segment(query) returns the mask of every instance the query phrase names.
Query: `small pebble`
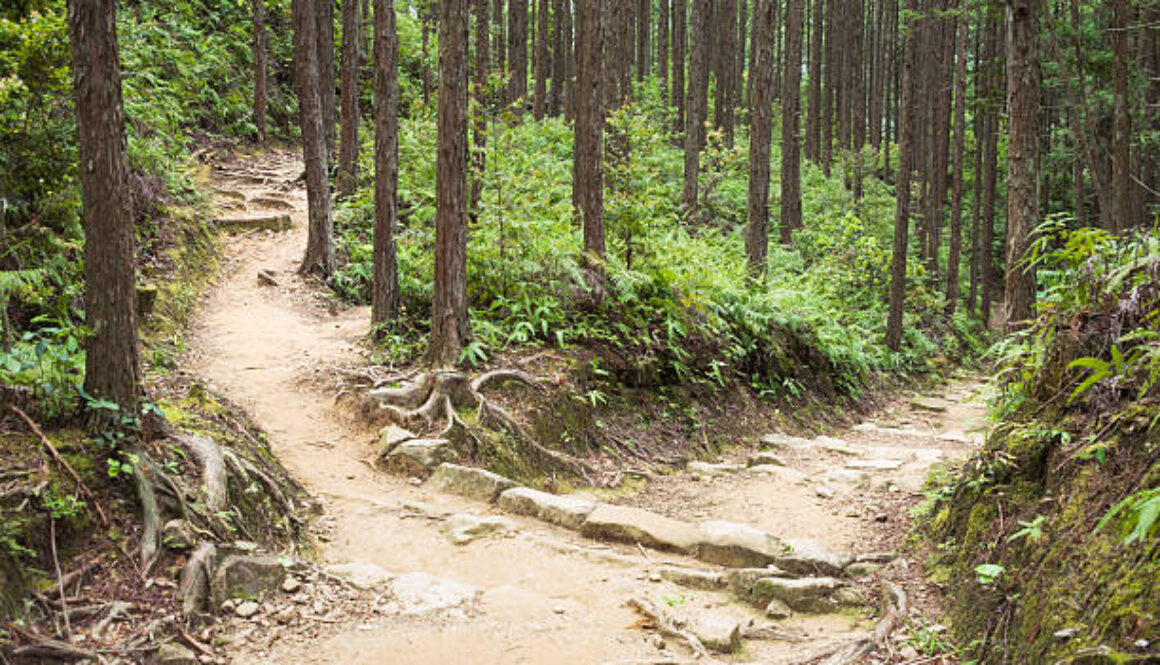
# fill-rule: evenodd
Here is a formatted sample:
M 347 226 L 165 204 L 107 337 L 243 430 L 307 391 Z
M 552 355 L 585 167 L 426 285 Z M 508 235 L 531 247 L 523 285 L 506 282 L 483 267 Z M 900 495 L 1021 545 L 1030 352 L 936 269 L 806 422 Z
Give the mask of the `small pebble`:
M 654 647 L 659 650 L 665 650 L 667 645 L 663 637 L 655 633 L 652 638 L 652 642 Z
M 288 576 L 282 581 L 281 589 L 283 592 L 292 594 L 298 592 L 301 587 L 301 583 L 295 576 Z
M 552 611 L 556 614 L 563 614 L 567 611 L 566 610 L 563 606 L 553 606 Z
M 648 577 L 649 581 L 654 582 L 661 582 L 662 578 L 659 572 L 654 572 L 649 573 Z
M 220 607 L 221 611 L 226 613 L 231 612 L 236 608 L 237 604 L 235 600 L 231 599 L 227 599 L 222 603 Z
M 878 513 L 880 514 L 875 515 L 874 520 L 879 523 L 883 523 L 887 522 L 889 518 L 887 514 L 883 513 Z
M 259 612 L 260 608 L 258 603 L 251 601 L 246 601 L 237 606 L 234 611 L 237 616 L 244 619 L 248 619 L 254 617 Z
M 422 479 L 415 477 L 411 477 L 408 481 L 411 485 L 416 486 L 418 486 L 422 484 Z

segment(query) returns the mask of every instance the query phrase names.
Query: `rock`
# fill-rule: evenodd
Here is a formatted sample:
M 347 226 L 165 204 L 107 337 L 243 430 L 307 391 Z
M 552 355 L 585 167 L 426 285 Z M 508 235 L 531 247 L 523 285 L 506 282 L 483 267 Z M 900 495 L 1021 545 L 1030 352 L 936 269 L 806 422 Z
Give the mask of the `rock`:
M 442 463 L 455 461 L 458 456 L 451 442 L 445 439 L 413 439 L 401 443 L 384 458 L 384 464 L 387 470 L 398 475 L 411 477 L 426 478 L 431 474 L 431 470 Z
M 706 476 L 721 476 L 734 474 L 745 468 L 737 464 L 723 463 L 711 463 L 700 461 L 689 461 L 686 466 L 686 470 L 690 473 Z
M 718 590 L 726 587 L 727 581 L 725 574 L 715 571 L 673 566 L 664 566 L 657 571 L 662 578 L 684 587 L 702 590 Z
M 280 588 L 284 592 L 290 594 L 297 593 L 301 588 L 301 583 L 295 576 L 286 576 L 283 581 Z
M 400 444 L 406 441 L 412 440 L 416 438 L 415 434 L 406 429 L 393 424 L 390 424 L 379 430 L 379 439 L 378 454 L 380 458 L 387 456 Z
M 249 619 L 257 615 L 260 610 L 260 606 L 257 602 L 251 601 L 245 601 L 238 605 L 234 610 L 235 615 L 244 619 Z
M 370 590 L 382 586 L 393 579 L 394 575 L 380 566 L 373 564 L 357 562 L 350 562 L 338 564 L 331 564 L 324 567 L 324 572 L 344 580 L 356 588 L 362 590 Z
M 834 592 L 831 598 L 835 602 L 841 607 L 851 608 L 864 607 L 867 603 L 867 599 L 864 593 L 860 589 L 852 587 L 843 587 Z
M 753 600 L 763 605 L 774 599 L 779 600 L 795 611 L 806 613 L 826 613 L 836 611 L 840 604 L 831 597 L 844 585 L 839 580 L 827 577 L 795 578 L 765 578 L 758 581 L 753 590 Z
M 482 516 L 471 514 L 456 514 L 449 518 L 442 528 L 443 533 L 456 545 L 465 545 L 475 540 L 499 533 L 513 532 L 517 529 L 515 523 L 509 519 L 501 516 Z
M 870 476 L 864 471 L 843 468 L 841 469 L 832 469 L 822 476 L 822 483 L 830 487 L 842 487 L 850 489 L 864 489 L 870 486 Z
M 292 606 L 287 606 L 278 611 L 275 615 L 275 620 L 281 624 L 290 624 L 295 618 L 297 613 L 295 608 Z
M 573 530 L 579 530 L 585 520 L 596 508 L 596 502 L 577 497 L 556 495 L 523 487 L 515 487 L 501 493 L 498 500 L 499 507 L 508 512 L 520 515 L 526 515 Z
M 257 279 L 259 284 L 265 286 L 278 287 L 280 285 L 273 272 L 266 269 L 262 269 L 257 272 Z
M 780 434 L 768 434 L 761 437 L 761 444 L 775 449 L 802 452 L 807 451 L 813 447 L 812 441 L 804 438 Z
M 1075 628 L 1066 628 L 1053 633 L 1053 638 L 1057 640 L 1064 641 L 1068 640 L 1075 636 L 1079 631 Z
M 581 533 L 587 537 L 639 544 L 657 549 L 686 553 L 691 551 L 700 539 L 700 531 L 691 524 L 637 508 L 599 503 L 596 508 L 586 519 L 581 528 Z
M 218 228 L 230 231 L 242 231 L 259 230 L 282 231 L 292 228 L 292 222 L 289 214 L 272 214 L 243 217 L 222 217 L 214 220 L 214 225 Z
M 947 411 L 947 403 L 940 399 L 928 397 L 917 397 L 911 400 L 910 405 L 913 409 L 930 412 L 939 413 Z
M 826 451 L 846 455 L 855 456 L 861 454 L 862 451 L 843 440 L 825 436 L 818 436 L 813 441 L 814 445 L 818 448 Z
M 160 645 L 155 653 L 153 661 L 154 665 L 197 665 L 198 661 L 194 653 L 189 649 L 182 645 L 172 642 L 167 642 Z
M 748 471 L 754 474 L 760 474 L 787 485 L 802 485 L 806 483 L 807 479 L 806 474 L 796 469 L 789 467 L 766 464 L 761 464 L 749 468 Z
M 438 466 L 425 485 L 433 490 L 461 496 L 483 502 L 492 503 L 504 491 L 515 487 L 515 482 L 486 470 L 449 463 L 443 463 Z
M 852 578 L 858 578 L 870 576 L 876 573 L 882 568 L 881 564 L 865 561 L 856 561 L 845 567 L 844 572 L 845 576 Z
M 728 570 L 725 574 L 727 585 L 732 593 L 744 600 L 750 600 L 752 591 L 758 580 L 770 577 L 785 577 L 789 575 L 774 566 L 763 568 L 745 568 Z
M 830 551 L 821 543 L 814 539 L 790 539 L 785 542 L 789 551 L 776 559 L 776 565 L 780 568 L 796 575 L 810 575 L 841 576 L 844 568 L 850 561 L 849 557 L 840 556 Z
M 765 615 L 770 618 L 778 620 L 789 618 L 792 614 L 792 611 L 786 603 L 777 598 L 772 598 L 766 606 L 765 611 Z
M 760 451 L 750 455 L 747 459 L 746 463 L 747 467 L 751 467 L 768 465 L 782 467 L 788 466 L 783 458 L 772 452 L 768 451 Z
M 780 554 L 784 553 L 784 546 L 772 535 L 743 524 L 724 521 L 705 521 L 698 525 L 701 537 L 694 550 L 694 554 L 699 560 L 735 568 L 759 568 L 773 563 Z
M 882 459 L 870 459 L 868 460 L 854 460 L 849 462 L 844 466 L 848 469 L 859 470 L 882 471 L 892 471 L 897 470 L 902 467 L 904 462 L 902 460 Z
M 417 501 L 411 501 L 402 504 L 402 509 L 415 515 L 420 516 L 434 520 L 443 520 L 454 514 L 454 511 L 445 507 L 425 502 Z
M 688 623 L 688 628 L 702 643 L 708 649 L 721 653 L 734 653 L 740 649 L 741 643 L 741 625 L 738 620 L 726 614 L 710 611 L 698 613 L 692 616 Z
M 458 609 L 472 603 L 479 597 L 481 590 L 475 587 L 458 582 L 422 573 L 410 573 L 399 576 L 393 583 L 391 587 L 394 597 L 387 609 L 404 616 L 426 615 Z
M 828 485 L 824 483 L 818 483 L 813 486 L 814 493 L 819 497 L 825 499 L 829 499 L 835 496 L 834 490 Z
M 175 551 L 184 551 L 189 549 L 194 545 L 196 538 L 194 533 L 188 522 L 182 519 L 171 519 L 165 523 L 162 529 L 162 543 L 169 549 Z
M 139 284 L 136 288 L 136 298 L 139 318 L 145 318 L 152 314 L 155 305 L 158 292 L 158 287 L 153 284 Z
M 249 597 L 257 597 L 272 589 L 277 588 L 285 576 L 286 570 L 285 560 L 279 557 L 256 555 L 229 555 L 222 560 L 213 577 L 211 584 L 211 593 L 214 603 L 219 605 L 228 598 Z
M 661 574 L 657 571 L 653 571 L 648 573 L 648 580 L 651 582 L 657 583 L 661 582 L 663 578 Z

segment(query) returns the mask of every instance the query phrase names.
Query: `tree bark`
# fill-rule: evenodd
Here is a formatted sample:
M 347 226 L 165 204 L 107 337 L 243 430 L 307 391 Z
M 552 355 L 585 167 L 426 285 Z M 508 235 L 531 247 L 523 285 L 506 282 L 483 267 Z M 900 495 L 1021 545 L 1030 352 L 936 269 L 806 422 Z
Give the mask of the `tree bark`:
M 508 61 L 510 69 L 510 75 L 508 87 L 508 103 L 519 103 L 527 94 L 527 68 L 528 12 L 528 0 L 510 0 L 508 8 Z
M 690 80 L 686 97 L 684 156 L 683 213 L 688 220 L 695 221 L 697 212 L 699 156 L 705 141 L 704 124 L 706 120 L 709 70 L 708 35 L 708 14 L 710 10 L 709 0 L 690 0 L 692 4 L 690 20 L 691 38 L 691 49 L 689 70 Z
M 750 141 L 748 208 L 748 223 L 746 233 L 746 251 L 750 278 L 756 281 L 765 273 L 768 242 L 768 198 L 770 182 L 771 117 L 774 66 L 771 33 L 775 29 L 773 5 L 780 0 L 757 0 L 753 14 L 754 64 L 750 74 L 753 79 L 753 90 L 750 102 Z
M 896 180 L 896 202 L 889 305 L 885 342 L 889 349 L 896 351 L 900 350 L 903 323 L 906 283 L 911 175 L 913 157 L 911 143 L 916 117 L 911 98 L 913 91 L 912 73 L 917 55 L 914 45 L 914 21 L 913 16 L 915 0 L 907 0 L 907 28 L 904 39 L 901 90 L 902 99 L 899 108 L 900 133 L 898 146 L 899 154 L 898 174 Z
M 375 188 L 374 192 L 375 222 L 373 244 L 372 327 L 376 337 L 381 337 L 384 326 L 396 320 L 398 308 L 398 286 L 395 229 L 397 217 L 398 149 L 398 41 L 394 0 L 375 0 L 374 17 L 374 39 L 375 141 Z
M 470 0 L 475 17 L 475 59 L 473 73 L 473 125 L 472 172 L 469 210 L 472 221 L 478 219 L 480 205 L 486 173 L 487 149 L 487 116 L 488 108 L 487 91 L 490 62 L 488 26 L 490 26 L 489 13 L 489 0 Z
M 554 0 L 552 8 L 553 15 L 552 28 L 552 45 L 553 49 L 551 83 L 548 106 L 548 114 L 552 116 L 559 116 L 561 112 L 564 98 L 564 91 L 567 79 L 567 57 L 564 52 L 567 46 L 564 36 L 564 29 L 566 5 L 565 0 Z
M 455 365 L 469 334 L 466 288 L 467 145 L 467 84 L 468 0 L 440 0 L 439 7 L 439 74 L 437 125 L 438 143 L 436 170 L 436 234 L 434 288 L 429 355 L 432 365 L 445 367 Z
M 1112 170 L 1111 225 L 1108 230 L 1117 232 L 1133 227 L 1132 210 L 1132 191 L 1130 163 L 1130 122 L 1128 88 L 1128 13 L 1128 0 L 1111 0 L 1113 29 L 1109 32 L 1114 61 L 1113 72 L 1113 84 Z
M 649 67 L 649 48 L 651 41 L 651 0 L 638 0 L 636 11 L 636 78 L 638 82 L 643 82 L 648 73 Z
M 493 50 L 497 61 L 496 66 L 501 75 L 505 74 L 507 70 L 506 54 L 507 46 L 507 36 L 505 16 L 504 10 L 505 6 L 505 0 L 494 0 L 492 11 L 492 19 L 495 23 Z
M 266 46 L 265 13 L 263 0 L 252 0 L 252 7 L 253 49 L 254 63 L 254 87 L 253 114 L 258 144 L 264 144 L 266 139 L 267 76 L 266 71 L 267 50 Z
M 1022 260 L 1028 246 L 1030 231 L 1039 221 L 1037 168 L 1040 77 L 1037 44 L 1039 0 L 1007 0 L 1007 63 L 1009 131 L 1008 154 L 1008 200 L 1004 324 L 1008 331 L 1027 325 L 1034 316 L 1035 292 L 1034 267 L 1022 265 Z
M 542 119 L 547 110 L 547 81 L 550 69 L 549 52 L 549 22 L 548 0 L 537 0 L 536 16 L 537 28 L 537 39 L 535 43 L 535 84 L 533 96 L 533 115 L 536 120 Z
M 803 0 L 787 0 L 786 8 L 785 59 L 782 110 L 781 218 L 780 229 L 780 241 L 787 245 L 791 243 L 791 230 L 802 227 L 802 212 L 800 170 L 801 137 L 800 132 L 800 97 L 801 53 L 803 24 Z
M 712 56 L 714 77 L 716 81 L 716 98 L 714 106 L 714 125 L 724 133 L 726 146 L 732 147 L 734 136 L 734 87 L 733 83 L 735 48 L 734 40 L 735 34 L 733 27 L 736 21 L 736 0 L 715 0 L 715 20 L 711 24 L 710 33 L 716 35 L 714 52 Z
M 962 223 L 964 160 L 966 125 L 966 76 L 967 44 L 969 28 L 968 15 L 964 14 L 958 20 L 956 36 L 956 60 L 954 80 L 955 116 L 954 123 L 954 160 L 952 170 L 952 203 L 951 207 L 949 249 L 946 280 L 946 305 L 948 318 L 954 315 L 959 297 L 959 274 L 962 239 Z
M 604 223 L 602 151 L 603 103 L 602 86 L 603 47 L 604 41 L 602 3 L 582 0 L 576 4 L 575 45 L 577 71 L 573 97 L 575 107 L 573 169 L 573 207 L 583 229 L 584 247 L 584 263 L 587 281 L 595 299 L 600 300 L 604 291 L 605 236 Z
M 685 87 L 685 66 L 687 38 L 686 29 L 687 23 L 686 0 L 673 0 L 672 11 L 673 34 L 672 39 L 672 85 L 671 92 L 672 104 L 677 108 L 677 132 L 683 132 L 686 126 L 685 113 L 686 92 Z
M 657 34 L 657 72 L 660 82 L 660 95 L 662 100 L 669 100 L 669 49 L 670 31 L 669 27 L 670 17 L 669 5 L 671 0 L 659 0 L 658 5 Z
M 737 0 L 737 31 L 734 41 L 736 52 L 733 58 L 735 68 L 732 75 L 734 106 L 744 108 L 748 102 L 748 98 L 745 94 L 746 88 L 744 84 L 746 69 L 747 42 L 748 4 L 748 0 Z
M 822 107 L 822 61 L 824 0 L 814 0 L 811 15 L 811 31 L 808 67 L 807 100 L 808 112 L 806 123 L 804 149 L 806 157 L 817 162 L 820 155 L 822 121 L 821 115 Z
M 327 170 L 327 151 L 322 100 L 326 92 L 319 86 L 319 68 L 317 35 L 318 20 L 313 0 L 292 0 L 295 39 L 294 56 L 298 72 L 299 103 L 308 204 L 308 234 L 307 247 L 298 271 L 304 274 L 316 273 L 328 279 L 334 271 L 333 225 Z
M 358 72 L 360 44 L 361 40 L 357 0 L 343 0 L 343 12 L 341 96 L 341 136 L 337 190 L 340 196 L 352 195 L 357 184 L 357 168 L 359 148 L 358 128 L 360 112 L 358 102 Z
M 334 19 L 334 8 L 335 0 L 314 0 L 316 12 L 315 16 L 317 23 L 316 40 L 319 94 L 326 150 L 326 160 L 328 165 L 334 156 L 336 139 L 337 113 L 335 70 Z
M 92 0 L 67 4 L 79 154 L 78 176 L 81 187 L 85 239 L 84 252 L 86 325 L 93 331 L 86 341 L 85 390 L 91 397 L 115 402 L 124 416 L 137 416 L 142 377 L 138 344 L 135 263 L 135 241 L 125 149 L 126 140 L 116 26 L 115 0 Z M 98 431 L 119 421 L 109 410 L 97 409 L 90 425 Z

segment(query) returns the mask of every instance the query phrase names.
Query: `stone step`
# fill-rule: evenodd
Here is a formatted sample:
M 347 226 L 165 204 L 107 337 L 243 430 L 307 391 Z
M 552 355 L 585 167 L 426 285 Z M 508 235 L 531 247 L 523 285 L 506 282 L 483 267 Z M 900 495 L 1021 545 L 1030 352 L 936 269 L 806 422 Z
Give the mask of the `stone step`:
M 437 467 L 426 482 L 425 487 L 445 493 L 457 495 L 487 503 L 493 503 L 505 491 L 517 486 L 512 480 L 486 470 L 445 462 Z
M 498 500 L 499 507 L 510 513 L 529 516 L 572 530 L 579 531 L 586 518 L 598 507 L 595 502 L 576 497 L 556 495 L 524 487 L 514 487 L 501 493 Z
M 237 232 L 257 230 L 284 231 L 293 227 L 290 215 L 285 213 L 232 217 L 220 217 L 214 220 L 214 224 L 217 228 L 232 232 Z

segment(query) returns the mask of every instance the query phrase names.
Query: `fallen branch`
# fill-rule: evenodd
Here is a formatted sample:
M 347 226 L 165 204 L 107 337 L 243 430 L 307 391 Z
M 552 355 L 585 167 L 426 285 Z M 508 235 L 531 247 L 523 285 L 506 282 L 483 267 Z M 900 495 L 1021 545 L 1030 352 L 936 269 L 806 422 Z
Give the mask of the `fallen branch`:
M 649 600 L 645 598 L 639 597 L 628 601 L 629 606 L 648 619 L 663 633 L 683 640 L 698 657 L 706 659 L 706 662 L 716 662 L 712 657 L 696 635 L 676 623 L 669 617 L 664 614 Z
M 59 452 L 31 417 L 16 405 L 9 405 L 9 409 L 19 416 L 39 438 L 54 460 L 68 472 L 77 484 L 79 490 L 85 497 L 91 501 L 94 508 L 100 517 L 102 524 L 106 527 L 111 525 L 100 504 L 91 491 L 71 465 L 61 456 Z
M 65 627 L 65 636 L 71 638 L 72 633 L 68 610 L 63 577 L 60 566 L 56 543 L 55 530 L 55 519 L 50 516 L 50 545 L 53 564 L 58 581 L 58 586 Z

